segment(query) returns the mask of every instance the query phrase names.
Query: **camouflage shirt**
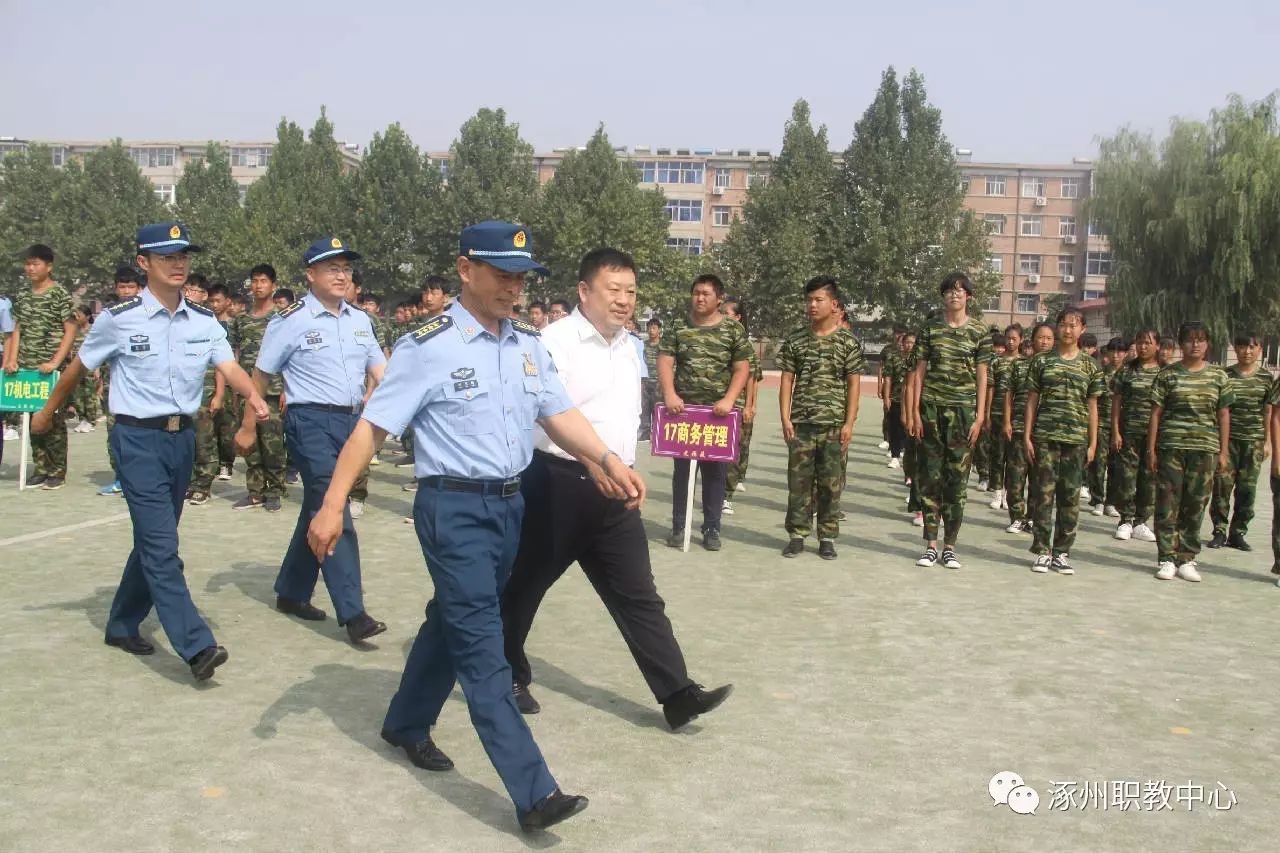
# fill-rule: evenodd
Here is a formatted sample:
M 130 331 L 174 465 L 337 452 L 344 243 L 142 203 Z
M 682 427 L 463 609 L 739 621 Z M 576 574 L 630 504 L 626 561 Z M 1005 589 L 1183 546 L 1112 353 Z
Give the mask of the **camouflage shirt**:
M 1118 371 L 1115 367 L 1102 367 L 1104 391 L 1098 400 L 1098 427 L 1100 436 L 1110 434 L 1112 398 L 1115 377 Z
M 1122 436 L 1128 439 L 1138 438 L 1144 442 L 1150 421 L 1151 405 L 1151 387 L 1161 368 L 1157 364 L 1144 369 L 1135 361 L 1117 370 L 1112 380 L 1112 389 L 1114 394 L 1119 396 L 1121 405 L 1120 416 Z
M 895 368 L 896 362 L 901 361 L 901 356 L 896 343 L 890 343 L 883 347 L 880 353 L 881 374 L 884 378 L 892 375 Z
M 927 365 L 921 393 L 921 402 L 941 406 L 962 406 L 977 409 L 977 365 L 990 363 L 993 353 L 990 333 L 980 321 L 971 317 L 962 325 L 952 329 L 943 318 L 932 320 L 919 331 L 911 360 Z
M 34 369 L 51 360 L 56 353 L 65 331 L 64 324 L 72 319 L 73 307 L 71 297 L 63 287 L 52 283 L 46 290 L 38 294 L 28 290 L 19 295 L 14 304 L 13 317 L 20 336 L 17 355 L 19 369 Z
M 1151 404 L 1162 408 L 1157 444 L 1160 449 L 1169 449 L 1220 452 L 1220 440 L 1217 415 L 1219 410 L 1230 407 L 1234 401 L 1230 382 L 1225 371 L 1213 365 L 1205 365 L 1200 371 L 1192 372 L 1177 361 L 1159 371 L 1152 385 Z
M 1054 350 L 1040 355 L 1032 360 L 1028 378 L 1028 389 L 1039 394 L 1033 433 L 1035 442 L 1058 442 L 1075 445 L 1087 445 L 1089 441 L 1088 428 L 1088 400 L 1102 395 L 1106 389 L 1102 371 L 1097 362 L 1081 351 L 1068 360 Z
M 1004 394 L 1008 390 L 1014 362 L 1019 360 L 1012 356 L 996 357 L 990 364 L 988 382 L 992 392 L 991 414 L 992 428 L 997 431 L 1002 430 L 1004 425 Z
M 1027 358 L 1018 358 L 1009 368 L 1005 386 L 1006 390 L 1012 393 L 1011 407 L 1012 425 L 1015 434 L 1023 430 L 1025 423 L 1025 409 L 1030 390 L 1030 375 L 1031 367 L 1035 357 Z
M 202 406 L 208 406 L 216 390 L 216 367 L 211 363 L 205 372 L 202 400 Z M 218 322 L 230 336 L 229 323 L 219 320 Z
M 849 376 L 861 376 L 865 364 L 861 345 L 847 328 L 838 328 L 828 335 L 819 337 L 807 326 L 790 333 L 782 342 L 777 359 L 778 369 L 795 375 L 790 419 L 792 423 L 831 426 L 844 424 L 847 414 Z
M 266 329 L 271 319 L 277 316 L 277 312 L 273 309 L 261 317 L 254 316 L 251 311 L 246 311 L 235 318 L 228 331 L 228 342 L 237 353 L 239 365 L 252 375 Z M 270 374 L 268 383 L 267 396 L 277 396 L 283 393 L 283 384 L 279 374 Z
M 656 382 L 658 374 L 657 371 L 657 358 L 660 347 L 660 343 L 655 343 L 646 338 L 644 342 L 644 359 L 648 373 L 650 379 Z
M 890 363 L 893 371 L 889 374 L 892 384 L 890 390 L 890 402 L 901 402 L 903 389 L 906 383 L 911 367 L 907 357 L 899 349 Z
M 1267 370 L 1258 366 L 1252 374 L 1246 375 L 1241 372 L 1238 365 L 1232 365 L 1226 372 L 1234 399 L 1231 405 L 1230 438 L 1259 442 L 1265 438 L 1265 407 L 1268 403 L 1267 398 L 1273 384 L 1273 379 Z
M 735 363 L 742 361 L 750 362 L 753 353 L 746 331 L 740 323 L 725 319 L 713 326 L 686 326 L 664 333 L 658 354 L 675 357 L 674 387 L 677 394 L 688 404 L 713 405 L 723 398 L 730 384 Z

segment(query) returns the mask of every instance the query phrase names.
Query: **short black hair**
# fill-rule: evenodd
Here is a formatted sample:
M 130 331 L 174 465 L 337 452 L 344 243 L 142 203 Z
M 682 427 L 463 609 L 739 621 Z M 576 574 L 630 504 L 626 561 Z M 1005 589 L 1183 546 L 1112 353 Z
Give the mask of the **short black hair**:
M 36 243 L 27 248 L 24 254 L 24 260 L 36 259 L 51 264 L 54 262 L 54 254 L 52 249 L 48 245 Z
M 277 275 L 273 266 L 268 263 L 263 263 L 255 266 L 250 270 L 249 274 L 250 278 L 260 275 L 264 275 L 274 284 L 277 279 Z
M 1110 339 L 1106 345 L 1106 349 L 1115 352 L 1125 352 L 1128 348 L 1128 344 L 1121 336 L 1115 336 Z
M 1024 327 L 1019 323 L 1015 322 L 1005 327 L 1004 332 L 1007 338 L 1010 331 L 1016 331 L 1021 336 L 1025 337 Z
M 661 329 L 663 326 L 662 322 L 659 318 L 655 317 L 651 317 L 646 324 L 646 329 L 655 326 Z
M 1204 333 L 1207 339 L 1209 334 L 1203 323 L 1199 321 L 1188 321 L 1181 324 L 1178 330 L 1178 336 L 1177 340 L 1180 345 L 1188 340 L 1193 333 L 1200 332 Z
M 953 289 L 955 286 L 960 285 L 971 297 L 974 293 L 974 288 L 972 283 L 968 276 L 963 272 L 957 271 L 949 274 L 942 281 L 939 287 L 939 293 L 945 293 Z
M 406 310 L 412 310 L 420 303 L 416 300 L 404 299 L 396 304 L 395 310 L 405 309 Z
M 433 274 L 426 277 L 421 286 L 421 291 L 439 290 L 447 294 L 449 291 L 448 280 L 442 276 Z
M 295 295 L 293 290 L 288 288 L 279 288 L 272 293 L 273 300 L 282 298 L 291 303 L 295 300 Z
M 1084 312 L 1077 306 L 1073 305 L 1067 305 L 1060 310 L 1057 315 L 1054 322 L 1055 326 L 1064 322 L 1067 317 L 1072 316 L 1077 316 L 1080 318 L 1082 325 L 1086 325 L 1085 322 Z M 1082 335 L 1079 343 L 1082 347 L 1087 345 L 1084 342 L 1085 335 Z M 1094 336 L 1092 346 L 1096 346 L 1096 336 Z
M 628 253 L 609 247 L 602 247 L 590 251 L 582 257 L 578 270 L 578 282 L 589 282 L 601 269 L 615 269 L 628 270 L 634 273 L 637 271 L 635 261 Z
M 366 292 L 360 295 L 360 302 L 365 303 L 371 302 L 380 308 L 382 303 L 381 297 L 371 292 Z
M 1179 344 L 1178 340 L 1168 335 L 1163 335 L 1158 340 L 1158 348 L 1173 348 L 1178 346 Z
M 1263 338 L 1254 330 L 1244 330 L 1242 331 L 1237 331 L 1233 339 L 1233 346 L 1237 348 L 1257 344 L 1261 344 Z
M 1087 332 L 1080 337 L 1079 344 L 1082 348 L 1094 347 L 1098 347 L 1098 339 L 1095 333 Z
M 710 284 L 718 297 L 723 297 L 725 290 L 724 283 L 717 275 L 710 273 L 704 273 L 697 276 L 693 281 L 691 285 L 690 292 L 700 284 Z
M 1038 322 L 1033 328 L 1032 333 L 1027 337 L 1032 338 L 1042 329 L 1048 329 L 1052 334 L 1055 341 L 1056 341 L 1056 328 L 1054 325 L 1047 322 Z
M 839 305 L 843 305 L 843 297 L 840 291 L 836 280 L 833 276 L 827 275 L 818 275 L 807 281 L 804 288 L 805 296 L 823 289 L 828 289 L 833 300 Z
M 123 283 L 138 284 L 138 272 L 133 267 L 123 265 L 118 267 L 115 273 L 114 280 L 115 284 Z
M 903 325 L 899 324 L 895 324 L 892 328 L 892 335 L 895 337 L 906 333 L 909 330 Z
M 527 310 L 531 311 L 535 308 L 541 310 L 544 314 L 547 313 L 547 306 L 542 300 L 536 300 L 528 304 Z
M 991 338 L 992 347 L 1007 347 L 1008 341 L 1005 335 L 1001 333 L 994 333 Z
M 192 286 L 203 290 L 208 291 L 208 280 L 206 276 L 200 273 L 192 273 L 188 275 L 186 286 Z
M 232 301 L 244 307 L 248 307 L 249 301 L 249 297 L 242 293 L 237 293 L 232 296 Z
M 572 311 L 572 307 L 568 301 L 561 299 L 554 299 L 549 302 L 549 308 L 553 308 L 557 305 L 561 306 L 566 313 L 570 313 Z
M 1133 336 L 1131 343 L 1136 344 L 1138 340 L 1144 337 L 1150 337 L 1153 343 L 1158 347 L 1160 346 L 1162 339 L 1160 332 L 1155 327 L 1140 327 Z
M 221 283 L 215 283 L 208 286 L 208 292 L 210 297 L 220 294 L 229 297 L 230 293 L 226 285 Z
M 358 288 L 363 288 L 363 277 L 358 267 L 352 270 L 350 278 L 351 284 Z
M 747 322 L 748 314 L 743 301 L 740 297 L 734 296 L 726 297 L 722 302 L 722 308 L 732 304 L 736 313 L 737 313 L 739 322 L 745 325 Z

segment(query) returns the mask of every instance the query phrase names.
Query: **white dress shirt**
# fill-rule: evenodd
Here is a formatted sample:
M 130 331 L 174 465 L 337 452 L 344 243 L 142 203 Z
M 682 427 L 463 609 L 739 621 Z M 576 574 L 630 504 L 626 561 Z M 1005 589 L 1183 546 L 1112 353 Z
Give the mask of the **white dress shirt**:
M 626 465 L 634 465 L 641 406 L 641 376 L 644 365 L 630 334 L 621 328 L 610 340 L 606 340 L 581 313 L 580 309 L 575 309 L 570 315 L 542 330 L 541 338 L 556 366 L 560 379 L 573 403 L 588 420 L 607 447 L 619 456 Z M 553 443 L 541 427 L 535 425 L 535 448 L 572 461 L 572 456 Z

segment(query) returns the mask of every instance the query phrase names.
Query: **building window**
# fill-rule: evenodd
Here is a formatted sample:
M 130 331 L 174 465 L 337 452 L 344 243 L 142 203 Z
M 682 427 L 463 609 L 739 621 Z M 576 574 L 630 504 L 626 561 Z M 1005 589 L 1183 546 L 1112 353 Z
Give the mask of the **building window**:
M 763 185 L 766 183 L 767 179 L 766 175 L 759 173 L 750 173 L 747 177 L 747 185 L 749 189 L 758 185 Z
M 732 219 L 731 208 L 728 206 L 713 206 L 713 226 L 726 227 L 731 225 Z
M 172 167 L 174 165 L 175 151 L 174 147 L 145 147 L 141 148 L 129 148 L 129 155 L 140 168 Z
M 642 183 L 654 183 L 656 175 L 656 163 L 653 161 L 637 161 L 635 164 L 639 172 L 639 181 Z
M 240 205 L 244 206 L 247 198 L 248 186 L 247 184 L 238 184 L 238 200 Z
M 271 154 L 271 149 L 266 147 L 237 147 L 231 149 L 231 163 L 232 167 L 255 168 L 264 168 L 268 166 Z
M 1022 195 L 1025 197 L 1040 197 L 1045 195 L 1045 186 L 1044 179 L 1039 177 L 1024 177 L 1022 183 Z
M 1093 300 L 1100 299 L 1105 297 L 1105 290 L 1099 289 L 1086 289 L 1082 291 L 1082 300 Z
M 1080 179 L 1077 177 L 1064 177 L 1061 181 L 1060 198 L 1074 199 L 1079 197 Z
M 1001 298 L 999 293 L 986 297 L 982 306 L 984 311 L 999 311 L 1000 309 Z
M 729 188 L 731 185 L 731 169 L 726 167 L 717 167 L 715 174 L 715 181 L 714 186 L 721 188 Z
M 66 155 L 66 148 L 59 146 L 51 149 L 52 164 L 56 167 L 60 167 L 65 165 Z
M 1003 255 L 993 255 L 987 257 L 987 263 L 989 270 L 995 273 L 1002 274 L 1003 272 Z
M 702 253 L 702 238 L 669 237 L 665 240 L 667 246 L 687 254 L 696 256 Z
M 1076 221 L 1074 216 L 1064 216 L 1059 218 L 1059 237 L 1076 236 Z
M 1042 236 L 1043 230 L 1043 217 L 1024 215 L 1020 217 L 1020 236 Z
M 158 184 L 154 186 L 154 192 L 157 198 L 165 205 L 172 205 L 175 201 L 175 187 L 171 184 Z
M 1088 234 L 1092 237 L 1100 237 L 1105 236 L 1105 232 L 1102 230 L 1102 226 L 1098 222 L 1091 220 L 1088 226 Z
M 663 184 L 702 184 L 704 179 L 704 167 L 702 163 L 686 161 L 656 161 L 656 182 Z
M 1006 176 L 987 176 L 986 181 L 986 196 L 1004 196 L 1006 192 Z
M 18 142 L 0 142 L 0 161 L 9 154 L 22 153 L 27 150 L 27 144 Z
M 1087 255 L 1086 274 L 1092 276 L 1110 276 L 1112 269 L 1112 260 L 1110 252 L 1099 252 L 1089 251 Z
M 1040 298 L 1039 294 L 1031 293 L 1029 294 L 1018 294 L 1016 302 L 1016 309 L 1017 313 L 1028 314 L 1034 314 L 1038 313 L 1039 309 Z
M 1058 269 L 1058 275 L 1063 276 L 1074 275 L 1074 257 L 1070 256 L 1059 256 L 1057 265 Z
M 665 207 L 666 214 L 671 222 L 702 222 L 702 200 L 667 199 Z
M 1025 275 L 1041 273 L 1041 255 L 1032 255 L 1024 254 L 1019 256 L 1019 273 Z
M 988 233 L 992 235 L 1003 235 L 1005 232 L 1006 216 L 999 214 L 986 214 L 983 219 L 988 229 Z

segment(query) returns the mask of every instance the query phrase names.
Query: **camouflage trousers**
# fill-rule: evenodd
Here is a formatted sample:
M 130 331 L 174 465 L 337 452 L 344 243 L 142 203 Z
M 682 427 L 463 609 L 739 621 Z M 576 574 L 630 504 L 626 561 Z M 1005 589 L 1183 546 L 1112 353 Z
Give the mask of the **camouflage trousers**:
M 1280 476 L 1272 474 L 1270 478 L 1270 482 L 1273 501 L 1273 516 L 1271 534 L 1272 540 L 1273 564 L 1271 572 L 1280 576 Z
M 742 421 L 738 457 L 736 461 L 729 464 L 727 468 L 726 493 L 728 500 L 733 500 L 732 496 L 736 489 L 738 484 L 744 480 L 748 469 L 750 445 L 753 428 L 753 422 Z
M 1214 534 L 1218 533 L 1245 536 L 1254 517 L 1254 508 L 1258 478 L 1265 455 L 1265 444 L 1263 440 L 1243 439 L 1231 439 L 1228 444 L 1228 469 L 1215 471 L 1210 513 Z M 1230 515 L 1233 496 L 1235 507 L 1234 516 Z
M 195 453 L 193 469 L 189 487 L 191 491 L 207 493 L 211 491 L 213 479 L 217 473 L 219 458 L 216 430 L 216 416 L 210 412 L 208 402 L 203 402 L 195 417 Z
M 1054 554 L 1068 554 L 1074 545 L 1078 523 L 1080 491 L 1084 475 L 1086 452 L 1085 445 L 1047 441 L 1035 443 L 1035 459 L 1031 467 L 1029 503 L 1033 529 L 1032 553 L 1038 555 Z
M 30 440 L 35 474 L 51 477 L 65 478 L 67 473 L 68 439 L 66 420 L 66 410 L 62 409 L 55 412 L 52 417 L 52 425 L 49 431 L 43 434 L 32 434 Z
M 1179 565 L 1196 558 L 1201 548 L 1200 531 L 1206 506 L 1210 499 L 1218 454 L 1208 451 L 1161 449 L 1158 455 L 1158 468 L 1156 479 L 1155 531 L 1157 538 L 1158 558 L 1160 562 L 1171 561 Z
M 795 440 L 788 445 L 788 500 L 785 527 L 791 537 L 804 538 L 809 534 L 816 504 L 818 538 L 834 540 L 839 534 L 839 515 L 844 473 L 844 455 L 840 443 L 840 426 L 808 424 L 795 424 Z
M 246 458 L 246 483 L 250 496 L 257 498 L 280 497 L 285 493 L 284 478 L 286 458 L 279 397 L 273 396 L 267 398 L 270 415 L 268 420 L 257 423 L 257 439 L 254 446 Z
M 640 440 L 648 440 L 651 432 L 653 410 L 658 399 L 658 385 L 656 377 L 642 380 L 642 401 L 640 431 Z
M 86 376 L 79 384 L 73 393 L 71 403 L 80 419 L 94 424 L 101 413 L 101 408 L 97 393 L 96 383 L 90 376 Z
M 1098 429 L 1097 448 L 1094 461 L 1087 468 L 1086 484 L 1090 492 L 1089 506 L 1094 506 L 1105 503 L 1110 504 L 1108 489 L 1109 482 L 1108 473 L 1110 462 L 1110 448 L 1111 438 L 1109 430 Z
M 1019 425 L 1014 431 L 1012 439 L 1003 442 L 1005 446 L 1005 464 L 1004 487 L 1010 522 L 1029 520 L 1027 496 L 1027 486 L 1029 466 L 1022 437 L 1022 429 Z
M 972 453 L 968 443 L 968 435 L 976 418 L 975 409 L 965 406 L 942 406 L 921 402 L 920 410 L 923 427 L 922 447 L 917 466 L 920 498 L 923 506 L 925 542 L 937 541 L 940 524 L 944 529 L 944 544 L 955 546 L 963 520 L 967 483 L 971 469 Z
M 988 473 L 989 491 L 993 491 L 1004 487 L 1005 471 L 1008 450 L 1007 445 L 1003 438 L 1002 426 L 993 425 L 989 437 Z
M 1111 486 L 1108 497 L 1120 514 L 1119 523 L 1132 525 L 1145 524 L 1151 518 L 1155 500 L 1155 476 L 1145 464 L 1145 436 L 1127 435 L 1123 437 L 1122 449 L 1113 458 Z
M 918 478 L 920 451 L 920 441 L 907 435 L 905 441 L 902 459 L 903 473 L 904 477 L 910 481 L 907 509 L 909 513 L 923 512 L 923 505 L 919 496 Z
M 366 465 L 354 483 L 348 495 L 350 500 L 354 500 L 362 503 L 366 501 L 368 497 L 368 487 L 370 471 L 370 466 Z
M 978 440 L 972 452 L 973 462 L 973 467 L 977 472 L 979 480 L 990 482 L 990 456 L 991 452 L 990 441 L 990 433 L 984 431 L 979 434 Z
M 239 398 L 229 390 L 224 393 L 224 405 L 213 417 L 216 447 L 219 466 L 231 469 L 234 465 L 236 454 L 234 443 L 234 437 L 239 428 L 243 414 L 239 404 Z
M 106 430 L 108 461 L 113 474 L 114 479 L 119 480 L 118 467 L 111 441 L 111 434 L 114 429 L 115 423 L 115 416 L 109 412 L 106 417 Z

